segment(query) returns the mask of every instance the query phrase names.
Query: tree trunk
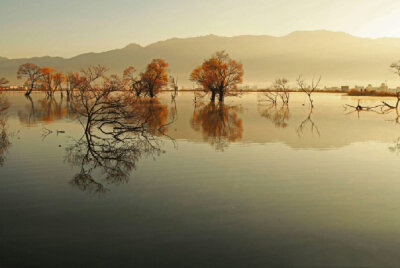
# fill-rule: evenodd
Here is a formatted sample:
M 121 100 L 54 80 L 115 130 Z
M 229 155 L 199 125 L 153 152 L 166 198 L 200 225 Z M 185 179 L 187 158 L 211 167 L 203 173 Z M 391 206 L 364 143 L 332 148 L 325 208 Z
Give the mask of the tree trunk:
M 222 102 L 224 101 L 224 94 L 225 93 L 221 92 L 219 94 L 219 101 Z
M 26 91 L 25 96 L 28 96 L 26 97 L 30 96 L 31 93 L 33 89 L 34 85 L 32 82 L 30 88 Z
M 211 100 L 213 103 L 215 101 L 216 93 L 215 91 L 212 91 Z
M 219 101 L 222 102 L 224 101 L 224 91 L 225 90 L 221 89 L 219 91 Z

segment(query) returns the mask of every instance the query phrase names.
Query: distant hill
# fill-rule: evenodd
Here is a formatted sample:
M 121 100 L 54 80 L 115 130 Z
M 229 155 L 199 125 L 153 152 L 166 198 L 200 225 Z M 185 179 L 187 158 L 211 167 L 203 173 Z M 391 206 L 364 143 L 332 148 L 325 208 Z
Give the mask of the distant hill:
M 179 84 L 190 88 L 192 84 L 188 79 L 191 70 L 203 60 L 218 50 L 226 50 L 234 58 L 243 62 L 245 71 L 245 84 L 264 86 L 269 85 L 276 78 L 284 76 L 294 81 L 300 73 L 307 77 L 322 74 L 322 85 L 354 85 L 379 84 L 385 80 L 392 86 L 400 85 L 400 78 L 393 74 L 389 68 L 390 64 L 400 59 L 400 38 L 387 38 L 373 39 L 356 37 L 342 32 L 323 31 L 298 31 L 282 37 L 264 36 L 249 36 L 223 37 L 212 35 L 190 38 L 174 38 L 164 41 L 157 42 L 144 47 L 136 44 L 131 44 L 123 48 L 99 53 L 86 53 L 68 59 L 59 57 L 42 57 L 18 59 L 8 59 L 0 57 L 0 77 L 5 76 L 14 84 L 20 84 L 21 81 L 16 80 L 16 71 L 19 65 L 27 62 L 31 62 L 41 66 L 47 65 L 62 71 L 77 71 L 82 67 L 95 64 L 104 64 L 111 68 L 110 73 L 116 72 L 121 73 L 124 68 L 130 65 L 134 66 L 141 71 L 152 58 L 164 58 L 169 64 L 170 72 L 179 78 Z

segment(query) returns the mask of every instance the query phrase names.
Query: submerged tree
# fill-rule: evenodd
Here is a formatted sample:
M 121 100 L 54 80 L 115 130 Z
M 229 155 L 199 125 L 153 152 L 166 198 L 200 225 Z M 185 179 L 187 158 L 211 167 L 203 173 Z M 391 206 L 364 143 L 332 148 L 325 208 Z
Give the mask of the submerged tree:
M 128 86 L 128 89 L 133 92 L 134 92 L 137 97 L 142 96 L 145 92 L 144 84 L 140 76 L 136 75 L 136 69 L 132 66 L 130 66 L 124 70 L 123 74 L 123 78 Z
M 118 183 L 127 181 L 130 173 L 136 166 L 137 161 L 143 157 L 157 155 L 161 153 L 159 136 L 165 136 L 166 129 L 171 122 L 167 122 L 168 114 L 168 109 L 155 98 L 138 98 L 132 95 L 130 91 L 116 92 L 122 90 L 125 85 L 118 76 L 112 75 L 108 77 L 103 76 L 106 70 L 105 66 L 94 66 L 82 71 L 81 81 L 78 87 L 78 91 L 73 97 L 81 103 L 77 111 L 80 115 L 80 121 L 84 129 L 84 135 L 67 149 L 67 161 L 74 166 L 80 166 L 80 171 L 70 183 L 82 190 L 89 190 L 102 193 L 105 189 L 101 180 L 95 178 L 94 170 L 99 170 L 107 183 Z M 102 81 L 98 82 L 99 77 L 103 77 Z
M 202 89 L 208 92 L 211 92 L 211 101 L 215 101 L 217 93 L 219 97 L 219 101 L 223 101 L 226 94 L 228 94 L 230 90 L 236 89 L 238 84 L 242 82 L 244 72 L 243 71 L 243 65 L 240 63 L 230 58 L 228 54 L 224 51 L 220 51 L 215 54 L 209 59 L 204 61 L 202 65 L 195 68 L 192 72 L 190 76 L 190 80 L 196 83 L 202 87 Z
M 267 90 L 269 91 L 264 92 L 263 94 L 265 98 L 265 100 L 269 102 L 273 105 L 276 105 L 277 103 L 278 98 L 279 94 L 280 93 L 276 90 L 272 91 Z
M 140 76 L 140 80 L 147 96 L 154 97 L 160 92 L 162 88 L 168 85 L 168 76 L 166 68 L 169 66 L 164 60 L 160 59 L 155 59 L 150 63 L 148 64 L 146 69 Z
M 302 76 L 299 76 L 297 80 L 297 82 L 302 92 L 306 93 L 310 102 L 310 107 L 312 108 L 314 107 L 312 98 L 311 97 L 312 93 L 317 89 L 319 84 L 321 80 L 321 75 L 316 81 L 314 77 L 313 78 L 311 82 L 311 85 L 306 84 L 303 79 Z
M 20 65 L 18 70 L 17 73 L 17 78 L 20 79 L 24 78 L 26 79 L 24 83 L 25 86 L 27 86 L 27 90 L 25 94 L 27 96 L 29 96 L 35 87 L 37 87 L 38 83 L 41 78 L 42 75 L 40 71 L 40 67 L 32 63 L 26 63 L 21 65 Z
M 277 92 L 279 92 L 279 97 L 281 98 L 282 102 L 282 103 L 287 105 L 289 103 L 289 99 L 290 95 L 288 86 L 289 80 L 285 78 L 278 78 L 280 79 L 276 79 L 274 83 L 274 87 Z
M 66 85 L 67 84 L 66 88 L 67 98 L 69 100 L 75 90 L 77 90 L 77 88 L 81 81 L 81 78 L 79 73 L 72 72 L 68 72 L 65 78 Z
M 65 75 L 61 73 L 56 71 L 54 68 L 49 67 L 45 66 L 47 67 L 40 68 L 40 70 L 41 76 L 39 81 L 41 84 L 43 90 L 45 90 L 48 97 L 53 97 L 55 91 L 62 91 L 62 85 L 66 80 L 66 79 Z

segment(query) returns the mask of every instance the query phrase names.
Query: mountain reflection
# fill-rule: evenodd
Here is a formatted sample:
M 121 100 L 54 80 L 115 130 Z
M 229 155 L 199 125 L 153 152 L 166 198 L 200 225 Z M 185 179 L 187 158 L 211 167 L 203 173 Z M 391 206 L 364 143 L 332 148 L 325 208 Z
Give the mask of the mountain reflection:
M 9 107 L 10 107 L 10 103 L 8 101 L 5 96 L 0 93 L 0 166 L 3 166 L 6 159 L 6 154 L 11 143 L 9 139 L 8 129 L 7 122 L 7 115 L 6 113 Z
M 108 190 L 103 184 L 117 184 L 127 182 L 131 173 L 136 167 L 137 162 L 144 157 L 155 157 L 165 152 L 161 148 L 162 141 L 161 137 L 165 137 L 168 125 L 175 119 L 173 118 L 168 122 L 169 111 L 167 106 L 160 103 L 159 99 L 146 99 L 123 95 L 105 99 L 97 103 L 85 100 L 81 109 L 79 110 L 80 120 L 84 129 L 84 133 L 82 137 L 66 148 L 66 161 L 75 167 L 79 167 L 79 173 L 75 175 L 71 183 L 75 187 L 83 191 L 102 193 Z
M 242 119 L 238 117 L 238 113 L 242 111 L 241 106 L 232 106 L 219 102 L 217 103 L 211 102 L 206 105 L 200 105 L 200 107 L 195 107 L 191 121 L 191 125 L 194 130 L 202 132 L 204 140 L 207 141 L 218 150 L 222 150 L 228 146 L 230 142 L 240 141 L 243 133 L 243 128 Z

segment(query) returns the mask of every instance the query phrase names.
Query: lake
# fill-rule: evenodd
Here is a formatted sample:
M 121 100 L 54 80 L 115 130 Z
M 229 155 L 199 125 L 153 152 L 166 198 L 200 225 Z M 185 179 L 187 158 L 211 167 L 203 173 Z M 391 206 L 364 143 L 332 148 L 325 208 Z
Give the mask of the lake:
M 58 96 L 50 101 L 41 93 L 33 93 L 30 101 L 21 93 L 5 93 L 1 96 L 4 109 L 0 114 L 0 267 L 274 267 L 400 267 L 400 177 L 396 172 L 400 165 L 400 128 L 396 112 L 353 111 L 344 104 L 356 105 L 359 98 L 364 105 L 376 105 L 382 100 L 395 103 L 392 98 L 351 97 L 340 94 L 317 93 L 313 95 L 315 107 L 310 114 L 307 95 L 292 92 L 289 107 L 272 106 L 260 99 L 261 93 L 246 93 L 239 97 L 227 97 L 224 104 L 209 104 L 206 99 L 193 101 L 195 95 L 191 92 L 179 93 L 174 103 L 169 92 L 162 94 L 149 111 L 150 121 L 155 130 L 136 134 L 131 140 L 85 135 L 85 118 L 74 113 L 70 103 Z

